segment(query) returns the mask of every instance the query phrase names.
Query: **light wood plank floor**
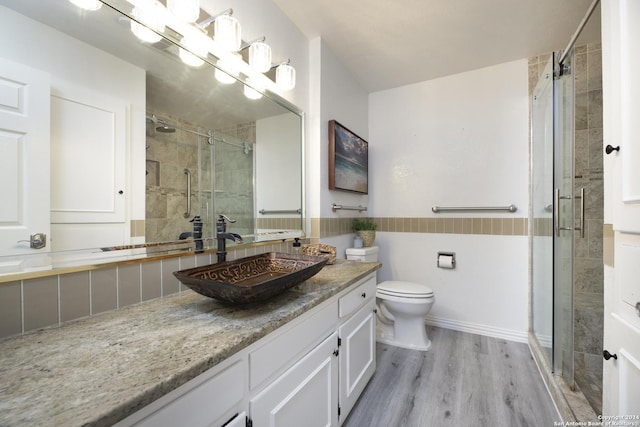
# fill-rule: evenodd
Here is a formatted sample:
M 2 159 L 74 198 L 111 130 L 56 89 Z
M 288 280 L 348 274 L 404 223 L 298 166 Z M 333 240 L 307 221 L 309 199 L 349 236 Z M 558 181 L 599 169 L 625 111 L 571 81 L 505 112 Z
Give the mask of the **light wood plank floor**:
M 513 427 L 517 426 L 548 427 L 561 420 L 552 401 L 526 344 L 445 329 L 428 327 L 428 334 L 433 344 L 429 352 L 402 349 L 377 343 L 377 370 L 358 402 L 345 422 L 344 427 L 427 427 L 462 426 Z

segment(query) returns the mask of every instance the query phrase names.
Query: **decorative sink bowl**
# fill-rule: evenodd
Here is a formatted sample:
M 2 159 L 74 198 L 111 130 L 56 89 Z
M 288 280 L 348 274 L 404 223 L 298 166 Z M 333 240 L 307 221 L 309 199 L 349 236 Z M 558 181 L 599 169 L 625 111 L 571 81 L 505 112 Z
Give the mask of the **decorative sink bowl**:
M 277 295 L 317 274 L 327 262 L 327 258 L 312 256 L 272 252 L 231 261 L 208 265 L 174 272 L 179 281 L 201 295 L 233 303 L 246 303 L 262 301 Z

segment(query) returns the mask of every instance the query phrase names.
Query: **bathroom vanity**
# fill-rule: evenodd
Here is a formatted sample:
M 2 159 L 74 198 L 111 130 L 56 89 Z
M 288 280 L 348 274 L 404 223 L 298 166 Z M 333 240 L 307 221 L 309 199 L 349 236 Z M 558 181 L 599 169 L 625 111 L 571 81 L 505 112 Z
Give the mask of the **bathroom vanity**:
M 314 277 L 282 294 L 262 303 L 238 306 L 224 304 L 188 291 L 176 296 L 153 301 L 0 342 L 0 425 L 93 425 L 188 426 L 293 425 L 341 425 L 375 370 L 375 293 L 378 264 L 343 261 L 326 267 Z

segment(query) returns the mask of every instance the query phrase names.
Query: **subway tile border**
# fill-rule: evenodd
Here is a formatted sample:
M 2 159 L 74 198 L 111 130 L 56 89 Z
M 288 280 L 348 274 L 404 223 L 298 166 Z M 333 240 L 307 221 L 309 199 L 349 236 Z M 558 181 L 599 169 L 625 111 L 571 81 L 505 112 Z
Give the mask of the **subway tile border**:
M 528 236 L 528 218 L 521 217 L 511 218 L 471 217 L 472 218 L 436 217 L 372 217 L 377 226 L 377 232 L 397 232 L 420 233 L 475 235 L 522 236 Z M 312 236 L 320 236 L 320 238 L 336 236 L 353 233 L 352 225 L 354 218 L 312 218 Z

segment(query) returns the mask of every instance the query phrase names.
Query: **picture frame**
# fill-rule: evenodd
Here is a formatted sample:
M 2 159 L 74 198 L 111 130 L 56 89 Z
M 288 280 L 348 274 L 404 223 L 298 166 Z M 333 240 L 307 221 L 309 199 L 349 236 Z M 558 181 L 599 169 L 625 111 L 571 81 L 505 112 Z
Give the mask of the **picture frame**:
M 345 127 L 335 120 L 329 120 L 329 189 L 345 191 L 363 194 L 368 194 L 368 142 Z

